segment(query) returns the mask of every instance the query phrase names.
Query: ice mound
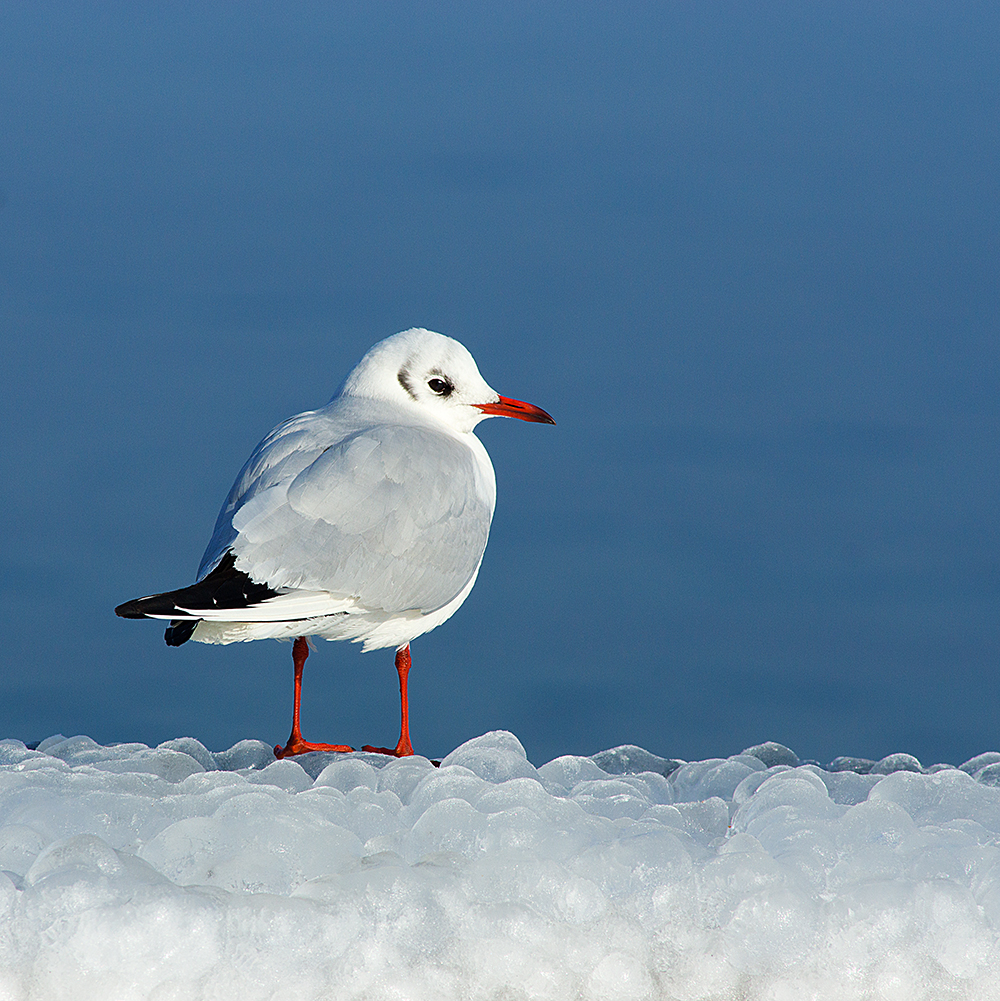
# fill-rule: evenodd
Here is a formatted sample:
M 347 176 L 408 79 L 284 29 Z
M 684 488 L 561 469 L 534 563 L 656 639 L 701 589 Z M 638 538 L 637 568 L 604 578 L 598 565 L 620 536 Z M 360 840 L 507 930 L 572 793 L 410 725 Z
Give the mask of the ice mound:
M 803 764 L 790 749 L 768 742 L 727 758 L 682 763 L 629 745 L 586 757 L 562 756 L 535 769 L 514 735 L 496 731 L 461 745 L 436 767 L 425 758 L 316 754 L 275 762 L 269 746 L 252 740 L 215 754 L 193 739 L 103 747 L 86 737 L 50 737 L 32 750 L 17 741 L 0 741 L 0 999 L 300 999 L 758 999 L 1000 999 L 1000 752 L 986 752 L 961 766 L 924 768 L 909 755 Z

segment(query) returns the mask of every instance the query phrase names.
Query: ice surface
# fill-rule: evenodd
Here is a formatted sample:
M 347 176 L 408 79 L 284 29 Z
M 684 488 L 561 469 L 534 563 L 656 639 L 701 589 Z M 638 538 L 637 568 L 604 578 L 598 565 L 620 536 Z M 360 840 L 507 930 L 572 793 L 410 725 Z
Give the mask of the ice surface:
M 103 747 L 86 737 L 53 736 L 30 750 L 18 741 L 0 741 L 0 998 L 5 999 L 344 999 L 769 999 L 1000 999 L 1000 752 L 986 752 L 959 767 L 922 765 L 909 755 L 805 764 L 788 748 L 768 742 L 727 758 L 681 763 L 629 745 L 588 757 L 564 756 L 535 769 L 514 735 L 495 731 L 460 746 L 435 767 L 428 759 L 318 753 L 276 762 L 268 745 L 248 740 L 215 754 L 193 739 Z

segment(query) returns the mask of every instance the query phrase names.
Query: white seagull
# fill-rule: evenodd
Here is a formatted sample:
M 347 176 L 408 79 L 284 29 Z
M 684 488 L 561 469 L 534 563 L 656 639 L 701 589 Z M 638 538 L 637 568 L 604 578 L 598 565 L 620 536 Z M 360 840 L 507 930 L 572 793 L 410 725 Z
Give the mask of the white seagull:
M 554 425 L 552 417 L 538 407 L 498 395 L 483 379 L 469 351 L 455 339 L 415 327 L 374 344 L 326 406 L 285 420 L 258 444 L 238 476 L 220 513 L 193 586 L 126 602 L 114 609 L 120 617 L 170 619 L 164 638 L 172 647 L 191 640 L 222 644 L 266 638 L 293 639 L 294 699 L 292 732 L 286 745 L 274 747 L 278 758 L 314 750 L 351 751 L 351 746 L 304 742 L 299 729 L 301 678 L 310 636 L 364 643 L 364 651 L 394 646 L 401 698 L 401 733 L 395 749 L 366 746 L 362 749 L 401 756 L 413 754 L 408 728 L 407 676 L 410 666 L 409 642 L 446 621 L 468 597 L 481 565 L 495 504 L 495 473 L 487 451 L 472 431 L 483 418 L 499 415 Z

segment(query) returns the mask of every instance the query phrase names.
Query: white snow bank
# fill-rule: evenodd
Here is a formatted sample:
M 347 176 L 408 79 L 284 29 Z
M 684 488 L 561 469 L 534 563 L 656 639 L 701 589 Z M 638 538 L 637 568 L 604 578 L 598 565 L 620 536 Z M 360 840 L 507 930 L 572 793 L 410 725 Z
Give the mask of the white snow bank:
M 328 999 L 802 999 L 1000 999 L 1000 754 L 991 752 L 961 766 L 924 769 L 910 756 L 801 765 L 789 749 L 767 743 L 730 758 L 680 764 L 628 746 L 587 758 L 564 756 L 535 769 L 512 734 L 496 731 L 460 746 L 436 768 L 424 758 L 313 754 L 276 763 L 268 746 L 251 740 L 214 755 L 193 739 L 102 747 L 85 737 L 51 737 L 31 751 L 18 741 L 0 741 L 0 999 Z

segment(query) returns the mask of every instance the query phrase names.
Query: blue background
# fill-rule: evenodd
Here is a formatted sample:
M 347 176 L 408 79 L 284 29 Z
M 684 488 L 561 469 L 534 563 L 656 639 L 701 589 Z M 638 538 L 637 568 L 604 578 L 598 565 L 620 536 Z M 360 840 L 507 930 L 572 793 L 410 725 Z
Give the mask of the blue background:
M 274 643 L 167 649 L 160 625 L 115 619 L 115 603 L 191 582 L 223 497 L 252 446 L 283 417 L 324 403 L 370 344 L 406 326 L 427 326 L 463 340 L 495 389 L 549 409 L 558 428 L 492 420 L 479 428 L 498 471 L 499 505 L 480 581 L 458 615 L 414 646 L 411 697 L 415 746 L 436 755 L 491 727 L 515 730 L 536 762 L 628 742 L 685 759 L 724 755 L 772 738 L 811 758 L 910 751 L 928 764 L 998 747 L 1000 620 L 998 242 L 1000 218 L 1000 16 L 994 3 L 575 3 L 5 4 L 0 15 L 0 265 L 3 611 L 0 734 L 34 740 L 57 731 L 149 743 L 188 733 L 219 749 L 247 736 L 283 741 L 290 721 L 291 649 Z M 308 739 L 386 743 L 396 739 L 397 699 L 391 653 L 321 642 L 305 673 L 304 731 Z

